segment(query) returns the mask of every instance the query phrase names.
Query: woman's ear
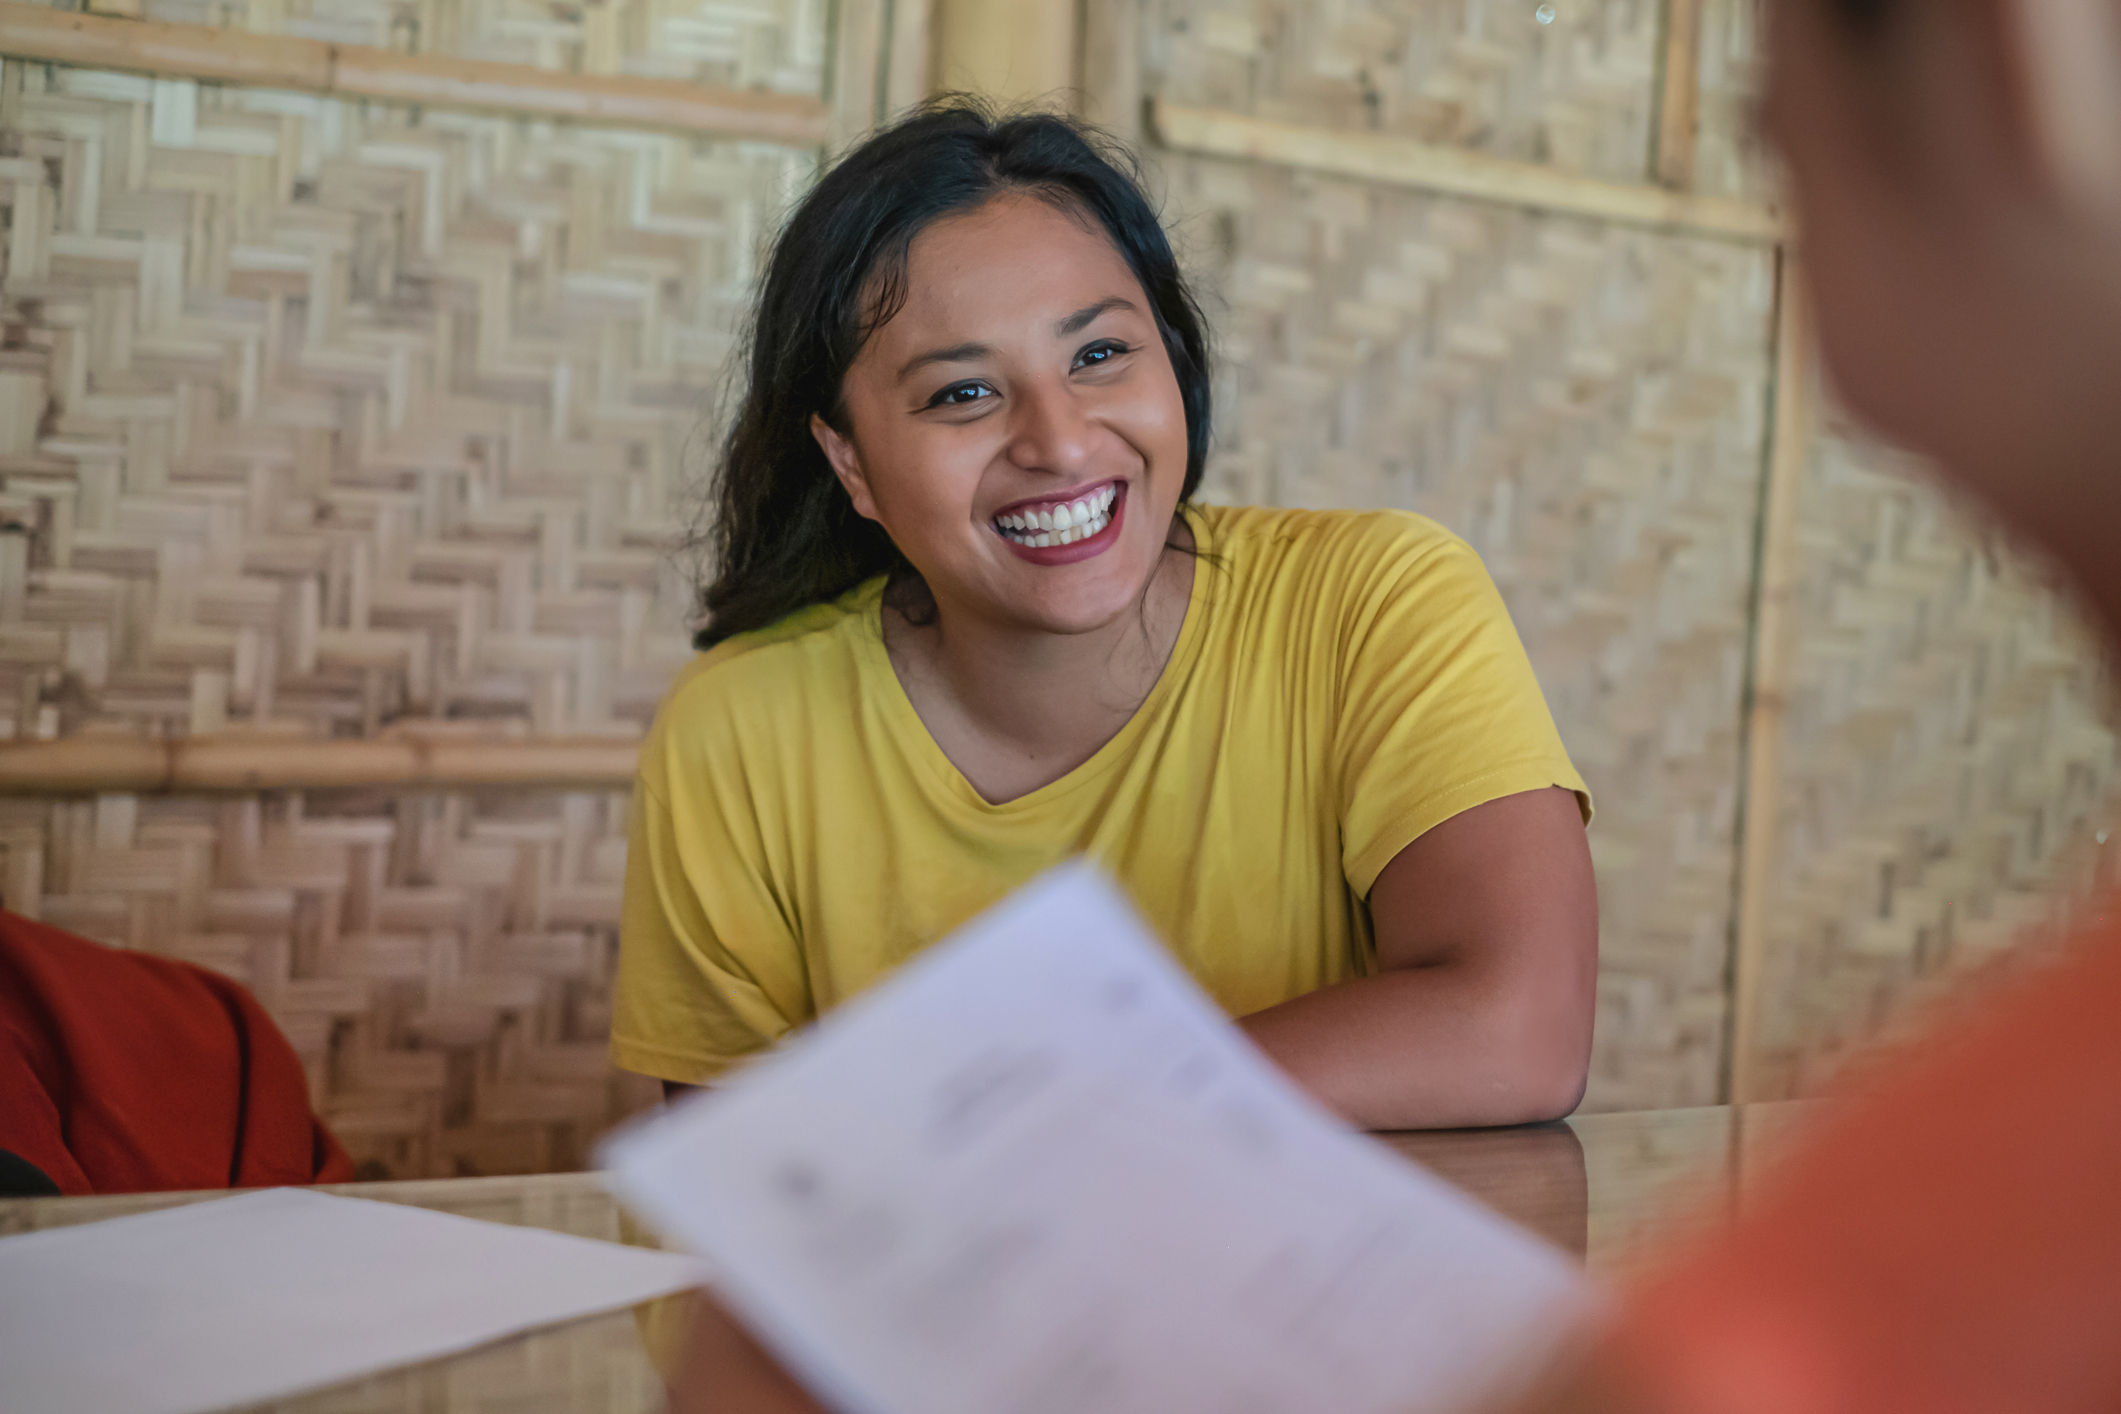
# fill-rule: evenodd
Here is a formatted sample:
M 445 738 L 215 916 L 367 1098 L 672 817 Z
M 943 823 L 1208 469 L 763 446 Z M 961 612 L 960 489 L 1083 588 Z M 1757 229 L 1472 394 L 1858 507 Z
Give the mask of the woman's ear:
M 856 512 L 864 518 L 879 522 L 880 517 L 861 465 L 859 456 L 851 441 L 829 425 L 820 415 L 812 414 L 809 429 L 826 456 L 836 476 L 849 495 Z

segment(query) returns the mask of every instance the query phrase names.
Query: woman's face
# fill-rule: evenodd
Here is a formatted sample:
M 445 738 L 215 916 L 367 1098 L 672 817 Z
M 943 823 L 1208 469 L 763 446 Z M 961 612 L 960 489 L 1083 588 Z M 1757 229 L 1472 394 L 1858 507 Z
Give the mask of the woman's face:
M 870 338 L 843 380 L 849 436 L 814 420 L 813 429 L 860 514 L 880 523 L 930 587 L 945 619 L 966 614 L 1026 632 L 1083 633 L 1108 625 L 1138 600 L 1162 559 L 1187 464 L 1188 440 L 1179 386 L 1144 291 L 1098 223 L 1032 196 L 1007 195 L 929 226 L 910 245 L 904 307 Z

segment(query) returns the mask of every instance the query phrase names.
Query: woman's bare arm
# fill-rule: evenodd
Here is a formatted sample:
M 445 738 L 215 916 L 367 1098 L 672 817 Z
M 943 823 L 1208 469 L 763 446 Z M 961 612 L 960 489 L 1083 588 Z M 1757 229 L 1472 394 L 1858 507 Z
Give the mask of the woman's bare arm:
M 697 1303 L 700 1317 L 692 1329 L 683 1360 L 683 1375 L 670 1389 L 669 1414 L 827 1414 L 710 1294 L 702 1292 Z
M 1314 1096 L 1353 1123 L 1369 1129 L 1469 1127 L 1548 1121 L 1570 1113 L 1581 1098 L 1588 1070 L 1597 973 L 1597 908 L 1590 856 L 1576 796 L 1563 788 L 1551 788 L 1490 801 L 1439 825 L 1402 850 L 1378 877 L 1370 896 L 1380 973 L 1290 1000 L 1239 1022 L 1252 1039 Z

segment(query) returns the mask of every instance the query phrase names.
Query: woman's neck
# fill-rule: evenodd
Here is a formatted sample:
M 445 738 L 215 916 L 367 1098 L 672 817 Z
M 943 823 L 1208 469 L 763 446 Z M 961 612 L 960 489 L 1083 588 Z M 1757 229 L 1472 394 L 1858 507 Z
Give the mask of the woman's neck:
M 1167 550 L 1135 606 L 1101 629 L 1079 634 L 1046 633 L 988 620 L 940 604 L 933 624 L 915 625 L 889 606 L 883 611 L 884 636 L 892 666 L 917 713 L 937 744 L 983 798 L 996 805 L 1032 793 L 1080 766 L 1122 729 L 1149 696 L 1178 641 L 1191 595 L 1195 564 L 1188 537 L 1182 549 Z

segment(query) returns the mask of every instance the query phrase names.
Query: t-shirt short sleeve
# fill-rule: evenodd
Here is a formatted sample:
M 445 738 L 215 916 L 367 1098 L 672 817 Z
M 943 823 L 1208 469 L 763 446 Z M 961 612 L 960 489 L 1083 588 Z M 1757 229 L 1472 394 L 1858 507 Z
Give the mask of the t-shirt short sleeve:
M 1344 871 L 1351 888 L 1365 898 L 1385 864 L 1428 830 L 1464 811 L 1506 796 L 1557 786 L 1575 792 L 1587 823 L 1592 805 L 1588 791 L 1569 759 L 1524 649 L 1495 584 L 1470 546 L 1413 517 L 1378 516 L 1366 528 L 1366 541 L 1354 554 L 1342 629 L 1336 750 Z
M 614 990 L 611 1054 L 615 1064 L 627 1070 L 688 1084 L 705 1083 L 746 1058 L 768 1049 L 812 1015 L 799 944 L 786 911 L 771 887 L 741 761 L 718 760 L 710 732 L 671 730 L 668 718 L 700 703 L 696 691 L 674 691 L 646 744 L 634 792 L 621 917 L 620 959 Z

